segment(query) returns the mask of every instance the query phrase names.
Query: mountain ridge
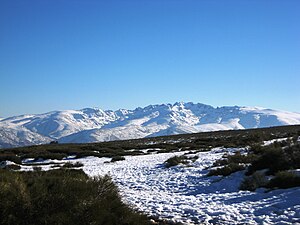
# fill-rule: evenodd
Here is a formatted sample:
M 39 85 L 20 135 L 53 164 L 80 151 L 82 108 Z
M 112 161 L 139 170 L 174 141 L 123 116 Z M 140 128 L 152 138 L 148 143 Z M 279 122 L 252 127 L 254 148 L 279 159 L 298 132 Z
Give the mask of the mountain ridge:
M 78 110 L 68 110 L 52 111 L 47 113 L 23 115 L 4 118 L 0 119 L 0 148 L 13 147 L 36 144 L 43 144 L 53 140 L 57 140 L 63 143 L 73 143 L 107 141 L 129 139 L 167 135 L 208 131 L 257 128 L 286 125 L 300 124 L 300 113 L 296 113 L 284 111 L 262 108 L 263 107 L 231 106 L 214 107 L 206 104 L 189 102 L 177 102 L 173 104 L 160 104 L 150 105 L 133 109 L 104 110 L 97 108 L 85 108 Z

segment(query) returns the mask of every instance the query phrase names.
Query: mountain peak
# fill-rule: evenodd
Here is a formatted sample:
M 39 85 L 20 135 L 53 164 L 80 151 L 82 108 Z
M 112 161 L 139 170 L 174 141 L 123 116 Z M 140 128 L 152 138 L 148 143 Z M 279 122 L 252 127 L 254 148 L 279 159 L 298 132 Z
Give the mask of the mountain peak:
M 140 138 L 160 135 L 222 130 L 256 128 L 285 125 L 300 124 L 300 114 L 256 107 L 250 107 L 228 106 L 213 108 L 215 107 L 201 103 L 185 102 L 176 102 L 173 104 L 164 104 L 148 105 L 143 108 L 139 107 L 133 110 L 126 109 L 112 110 L 104 110 L 97 108 L 86 108 L 79 110 L 71 110 L 57 111 L 41 114 L 16 116 L 0 120 L 0 147 L 8 147 L 46 143 L 50 140 L 57 140 L 60 142 L 87 142 L 104 141 L 120 139 Z
M 186 103 L 182 101 L 178 102 L 176 102 L 172 105 L 175 106 L 184 106 Z
M 84 108 L 79 111 L 82 111 L 83 113 L 92 114 L 90 113 L 104 112 L 103 110 L 98 108 L 99 107 L 91 107 L 89 108 Z

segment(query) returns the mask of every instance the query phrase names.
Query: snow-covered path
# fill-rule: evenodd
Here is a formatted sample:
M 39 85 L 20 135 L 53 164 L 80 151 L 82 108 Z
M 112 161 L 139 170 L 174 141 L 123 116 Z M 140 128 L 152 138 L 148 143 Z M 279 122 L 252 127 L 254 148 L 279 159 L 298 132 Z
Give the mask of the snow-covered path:
M 83 170 L 91 176 L 110 174 L 118 185 L 125 200 L 138 209 L 148 214 L 183 222 L 187 224 L 197 224 L 201 223 L 208 224 L 300 224 L 300 188 L 296 188 L 284 190 L 278 190 L 266 193 L 262 189 L 255 192 L 237 191 L 242 178 L 242 172 L 237 172 L 226 178 L 222 179 L 218 177 L 206 177 L 207 170 L 205 168 L 212 165 L 215 160 L 220 158 L 227 151 L 232 151 L 232 149 L 215 149 L 209 152 L 196 153 L 200 158 L 190 166 L 186 167 L 178 166 L 167 169 L 162 166 L 163 162 L 174 155 L 180 155 L 184 153 L 168 153 L 139 156 L 128 156 L 125 161 L 120 161 L 113 163 L 104 163 L 111 159 L 90 157 L 76 160 L 84 164 Z

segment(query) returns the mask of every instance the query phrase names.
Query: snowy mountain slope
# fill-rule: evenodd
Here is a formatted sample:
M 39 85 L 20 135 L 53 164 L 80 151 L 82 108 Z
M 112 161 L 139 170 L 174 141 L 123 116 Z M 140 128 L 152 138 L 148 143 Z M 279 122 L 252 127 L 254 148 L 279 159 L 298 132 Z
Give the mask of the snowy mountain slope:
M 178 102 L 173 104 L 150 105 L 143 108 L 139 107 L 134 110 L 121 109 L 116 111 L 91 108 L 76 110 L 57 111 L 41 114 L 16 116 L 0 120 L 0 130 L 2 134 L 0 137 L 0 146 L 19 146 L 40 143 L 46 143 L 50 140 L 58 140 L 61 142 L 89 142 L 118 140 L 166 135 L 207 131 L 238 129 L 258 128 L 274 126 L 300 124 L 300 114 L 255 107 L 241 107 L 237 106 L 229 107 L 219 107 L 215 108 L 209 105 Z M 17 135 L 17 131 L 22 131 L 24 135 Z
M 76 110 L 56 111 L 43 114 L 35 115 L 25 115 L 12 117 L 2 120 L 0 125 L 4 122 L 8 124 L 19 125 L 31 131 L 39 134 L 45 136 L 56 139 L 63 137 L 70 134 L 75 133 L 79 131 L 88 129 L 99 128 L 108 123 L 112 121 L 116 120 L 116 114 L 112 111 L 105 111 L 98 109 L 86 108 L 88 109 Z
M 296 124 L 300 124 L 300 114 L 259 108 L 233 107 L 228 107 L 214 108 L 203 104 L 183 103 L 176 103 L 173 105 L 169 104 L 159 105 L 153 105 L 131 111 L 127 114 L 126 119 L 116 121 L 102 127 L 88 131 L 84 131 L 62 138 L 60 142 L 82 142 L 81 138 L 88 142 L 114 140 L 118 140 L 134 138 L 151 137 L 165 135 L 210 131 L 223 130 L 239 129 L 256 128 Z
M 3 127 L 5 126 L 0 127 L 0 148 L 8 148 L 18 146 L 34 145 L 39 144 L 48 143 L 53 139 L 38 134 L 30 131 L 27 129 L 21 126 L 14 126 L 10 124 L 8 127 Z

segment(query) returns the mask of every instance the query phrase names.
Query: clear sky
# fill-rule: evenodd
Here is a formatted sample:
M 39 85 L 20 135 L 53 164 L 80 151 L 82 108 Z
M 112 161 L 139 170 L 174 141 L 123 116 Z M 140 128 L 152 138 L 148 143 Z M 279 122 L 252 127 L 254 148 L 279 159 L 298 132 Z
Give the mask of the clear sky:
M 300 112 L 300 0 L 134 0 L 0 0 L 0 116 L 5 117 L 13 115 L 90 107 L 98 107 L 104 109 L 132 108 L 160 103 L 173 103 L 177 101 L 193 101 L 217 106 L 230 105 L 256 106 Z

